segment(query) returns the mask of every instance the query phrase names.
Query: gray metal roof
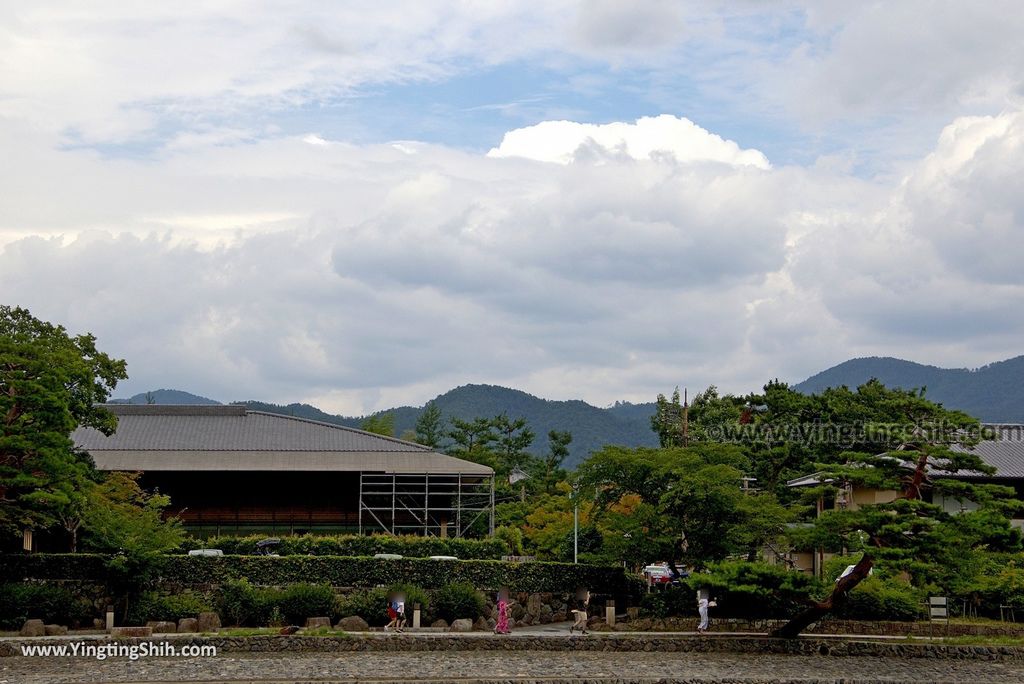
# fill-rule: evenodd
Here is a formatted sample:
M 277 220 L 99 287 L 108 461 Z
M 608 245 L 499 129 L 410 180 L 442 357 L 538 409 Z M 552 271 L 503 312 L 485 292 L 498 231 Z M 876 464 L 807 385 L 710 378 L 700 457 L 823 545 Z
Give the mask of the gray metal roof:
M 366 471 L 375 472 L 491 475 L 493 471 L 488 467 L 435 452 L 424 446 L 351 428 L 300 418 L 247 410 L 244 406 L 212 406 L 118 405 L 107 406 L 119 419 L 117 432 L 109 437 L 92 428 L 78 428 L 72 435 L 75 445 L 91 454 L 98 468 L 104 470 L 183 471 Z
M 982 441 L 973 447 L 953 446 L 954 450 L 976 454 L 988 465 L 996 468 L 996 474 L 990 475 L 973 471 L 962 471 L 957 473 L 955 477 L 976 478 L 1009 479 L 1024 479 L 1024 440 L 1016 439 L 1004 439 L 996 441 Z

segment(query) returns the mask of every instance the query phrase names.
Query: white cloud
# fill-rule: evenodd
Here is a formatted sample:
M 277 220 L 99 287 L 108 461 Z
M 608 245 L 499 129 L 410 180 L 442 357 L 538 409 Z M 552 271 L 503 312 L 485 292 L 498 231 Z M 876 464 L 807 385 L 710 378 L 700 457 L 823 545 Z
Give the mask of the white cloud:
M 892 354 L 938 364 L 971 365 L 1017 354 L 1024 327 L 1013 314 L 1024 299 L 1016 251 L 1024 226 L 1019 179 L 1024 175 L 1021 16 L 1013 4 L 985 3 L 965 13 L 951 5 L 836 3 L 774 7 L 653 2 L 629 6 L 606 2 L 464 2 L 441 10 L 425 3 L 272 5 L 224 0 L 201 8 L 94 3 L 88 10 L 36 2 L 0 7 L 0 189 L 0 300 L 27 305 L 39 316 L 99 334 L 101 346 L 130 361 L 129 392 L 171 385 L 224 399 L 314 400 L 348 414 L 422 400 L 461 382 L 496 382 L 560 398 L 644 400 L 679 383 L 746 391 L 775 376 L 795 380 L 853 355 Z M 617 82 L 642 112 L 645 98 L 663 98 L 679 106 L 652 109 L 688 113 L 731 103 L 716 134 L 679 115 L 601 124 L 578 123 L 568 113 L 509 131 L 488 156 L 405 138 L 361 144 L 301 120 L 284 134 L 280 120 L 325 103 L 346 102 L 361 117 L 356 94 L 378 84 L 426 83 L 513 62 L 564 76 L 583 98 L 597 99 Z M 793 136 L 821 135 L 807 147 L 836 153 L 803 167 L 768 159 L 760 150 L 781 144 L 759 129 L 761 119 Z M 876 178 L 864 178 L 863 166 L 885 170 Z M 676 93 L 680 73 L 692 78 Z
M 531 126 L 510 131 L 504 135 L 500 145 L 487 153 L 493 157 L 520 157 L 542 161 L 567 164 L 572 162 L 613 158 L 648 160 L 662 156 L 670 156 L 680 162 L 713 162 L 766 169 L 771 167 L 767 159 L 759 150 L 741 149 L 737 143 L 709 132 L 688 119 L 667 115 L 643 117 L 632 123 L 587 124 L 568 121 L 547 121 Z
M 599 404 L 622 398 L 642 400 L 678 383 L 744 391 L 776 376 L 794 380 L 854 354 L 896 354 L 936 363 L 975 364 L 1015 353 L 1023 326 L 1005 314 L 1022 300 L 1020 278 L 1007 264 L 1013 250 L 972 250 L 958 226 L 1005 240 L 1021 232 L 1019 200 L 1009 189 L 1020 175 L 1021 111 L 995 117 L 958 119 L 901 182 L 885 183 L 854 179 L 840 166 L 772 168 L 726 163 L 680 163 L 671 155 L 605 156 L 602 164 L 539 164 L 533 160 L 484 156 L 410 142 L 411 155 L 393 145 L 309 144 L 299 137 L 194 146 L 171 153 L 159 162 L 104 159 L 84 150 L 54 152 L 18 134 L 8 139 L 22 161 L 17 173 L 3 171 L 19 190 L 9 203 L 8 221 L 44 238 L 10 234 L 0 250 L 0 290 L 3 300 L 29 306 L 37 315 L 98 334 L 102 347 L 129 360 L 132 377 L 125 392 L 172 385 L 223 399 L 317 400 L 348 414 L 424 400 L 449 386 L 469 381 L 511 384 L 549 396 L 581 396 Z M 650 149 L 669 149 L 676 142 L 647 139 Z

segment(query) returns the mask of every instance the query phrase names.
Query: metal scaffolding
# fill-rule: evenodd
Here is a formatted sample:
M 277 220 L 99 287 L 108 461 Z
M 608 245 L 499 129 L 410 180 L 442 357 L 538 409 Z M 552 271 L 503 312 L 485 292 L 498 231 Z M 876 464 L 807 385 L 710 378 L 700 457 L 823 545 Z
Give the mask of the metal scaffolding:
M 365 472 L 360 474 L 359 503 L 359 533 L 418 534 L 426 536 L 443 536 L 463 537 L 472 532 L 494 534 L 494 482 L 492 476 L 449 474 L 390 474 Z

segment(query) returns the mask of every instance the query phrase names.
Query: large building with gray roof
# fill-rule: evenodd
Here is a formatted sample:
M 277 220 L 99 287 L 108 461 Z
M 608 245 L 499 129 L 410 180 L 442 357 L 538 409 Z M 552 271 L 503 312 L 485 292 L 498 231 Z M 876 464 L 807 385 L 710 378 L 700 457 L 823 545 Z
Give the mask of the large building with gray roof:
M 109 437 L 91 428 L 80 428 L 71 435 L 77 447 L 89 453 L 101 471 L 142 471 L 141 484 L 171 496 L 172 509 L 195 534 L 290 534 L 308 532 L 406 533 L 451 536 L 493 531 L 493 470 L 486 466 L 442 454 L 415 443 L 313 420 L 249 410 L 240 405 L 214 406 L 114 405 L 107 406 L 118 418 L 118 430 Z

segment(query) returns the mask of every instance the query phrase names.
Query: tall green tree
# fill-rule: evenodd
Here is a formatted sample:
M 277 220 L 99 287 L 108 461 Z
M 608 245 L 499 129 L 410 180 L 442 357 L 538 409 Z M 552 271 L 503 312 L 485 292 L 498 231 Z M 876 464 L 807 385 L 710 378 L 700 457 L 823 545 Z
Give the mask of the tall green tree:
M 548 452 L 543 461 L 543 479 L 545 490 L 549 493 L 553 493 L 555 484 L 564 478 L 565 472 L 561 466 L 569 454 L 569 445 L 572 441 L 572 434 L 568 431 L 551 430 L 548 434 Z
M 656 516 L 646 512 L 647 525 L 644 532 L 665 557 L 698 567 L 737 553 L 747 554 L 751 545 L 760 543 L 765 536 L 778 534 L 785 522 L 767 530 L 759 519 L 761 507 L 778 508 L 771 494 L 749 495 L 742 490 L 742 479 L 750 464 L 743 448 L 733 445 L 698 443 L 685 448 L 660 449 L 607 447 L 591 456 L 577 471 L 577 482 L 584 498 L 595 497 L 595 517 L 600 528 L 603 517 L 635 496 L 638 500 L 632 505 L 639 511 L 656 511 Z
M 499 456 L 502 472 L 508 472 L 516 468 L 522 468 L 530 465 L 533 458 L 528 451 L 536 435 L 529 427 L 526 418 L 511 419 L 504 413 L 495 417 L 491 423 L 497 437 L 495 444 L 496 450 Z
M 429 401 L 417 419 L 415 426 L 416 441 L 420 444 L 435 449 L 439 448 L 444 437 L 444 421 L 441 409 L 434 401 Z
M 492 448 L 498 438 L 491 419 L 479 417 L 469 421 L 452 417 L 448 437 L 452 440 L 452 444 L 448 447 L 447 452 L 451 455 L 495 468 L 498 464 Z
M 360 429 L 365 431 L 384 436 L 391 437 L 395 437 L 395 415 L 391 412 L 383 412 L 365 417 L 360 424 Z
M 80 503 L 75 493 L 79 484 L 88 479 L 91 468 L 90 461 L 74 453 L 71 432 L 78 426 L 94 428 L 111 435 L 116 427 L 116 417 L 98 405 L 105 403 L 118 381 L 126 378 L 126 363 L 99 351 L 92 334 L 70 335 L 64 327 L 39 320 L 21 307 L 0 306 L 0 529 L 9 534 L 26 529 L 41 529 L 59 524 L 61 514 L 70 520 Z
M 682 446 L 684 442 L 684 410 L 681 400 L 681 395 L 677 386 L 672 393 L 671 399 L 667 399 L 662 393 L 657 395 L 655 412 L 651 417 L 651 428 L 658 436 L 661 448 L 670 448 Z
M 84 542 L 91 550 L 111 554 L 107 567 L 113 587 L 123 595 L 125 615 L 132 597 L 144 586 L 159 565 L 162 555 L 180 546 L 184 538 L 184 531 L 178 518 L 164 516 L 170 501 L 168 496 L 146 492 L 138 485 L 139 473 L 114 472 L 105 474 L 102 481 L 91 489 L 83 518 Z

